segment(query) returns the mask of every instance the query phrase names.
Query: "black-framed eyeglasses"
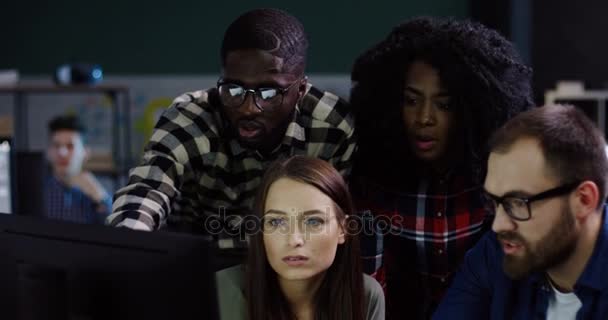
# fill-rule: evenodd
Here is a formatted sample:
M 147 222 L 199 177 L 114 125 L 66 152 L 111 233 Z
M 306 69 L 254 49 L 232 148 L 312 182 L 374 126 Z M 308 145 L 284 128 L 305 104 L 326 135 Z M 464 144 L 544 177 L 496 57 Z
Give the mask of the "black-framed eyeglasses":
M 550 189 L 530 197 L 506 196 L 500 197 L 484 191 L 486 209 L 489 213 L 494 214 L 499 205 L 502 205 L 504 210 L 508 216 L 514 220 L 521 221 L 526 221 L 531 219 L 531 211 L 530 204 L 535 201 L 566 195 L 571 192 L 582 183 L 580 182 L 573 182 Z
M 271 109 L 279 106 L 283 103 L 284 95 L 296 84 L 300 82 L 303 78 L 300 78 L 284 88 L 278 87 L 261 87 L 254 89 L 248 89 L 238 84 L 226 82 L 222 79 L 218 80 L 217 87 L 219 94 L 220 100 L 225 107 L 235 108 L 239 108 L 245 101 L 248 93 L 253 94 L 256 107 L 261 111 Z

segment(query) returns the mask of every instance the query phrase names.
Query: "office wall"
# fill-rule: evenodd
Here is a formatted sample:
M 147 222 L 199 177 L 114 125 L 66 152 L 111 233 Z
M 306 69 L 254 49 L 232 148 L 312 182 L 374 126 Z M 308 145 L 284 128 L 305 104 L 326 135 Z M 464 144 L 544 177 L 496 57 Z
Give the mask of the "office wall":
M 276 7 L 284 9 L 297 16 L 304 24 L 309 34 L 311 44 L 310 48 L 309 71 L 316 73 L 348 73 L 356 56 L 388 33 L 392 26 L 409 17 L 423 15 L 468 17 L 469 0 L 422 0 L 380 1 L 358 0 L 299 1 L 243 0 L 226 1 L 186 0 L 164 1 L 122 1 L 116 0 L 94 1 L 64 0 L 52 1 L 12 0 L 1 5 L 3 13 L 0 23 L 3 50 L 0 54 L 0 68 L 17 68 L 24 75 L 50 74 L 58 64 L 68 61 L 86 61 L 100 63 L 108 74 L 215 74 L 219 69 L 219 48 L 223 32 L 229 23 L 242 12 L 257 7 Z
M 576 80 L 583 81 L 588 88 L 608 88 L 608 41 L 606 41 L 606 32 L 608 28 L 608 21 L 605 16 L 608 11 L 608 1 L 602 0 L 581 0 L 576 2 L 565 0 L 538 0 L 533 2 L 532 54 L 533 64 L 535 72 L 534 83 L 538 101 L 541 103 L 545 90 L 554 88 L 557 80 Z

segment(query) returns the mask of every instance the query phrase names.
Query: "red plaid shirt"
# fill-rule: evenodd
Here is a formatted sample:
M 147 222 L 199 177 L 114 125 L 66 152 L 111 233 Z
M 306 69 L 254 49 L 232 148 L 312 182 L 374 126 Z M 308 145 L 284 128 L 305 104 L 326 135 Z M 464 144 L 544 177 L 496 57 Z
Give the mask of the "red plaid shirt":
M 364 270 L 375 277 L 384 286 L 387 305 L 387 317 L 400 318 L 406 313 L 409 319 L 428 319 L 439 303 L 466 251 L 474 245 L 488 228 L 490 224 L 484 209 L 480 185 L 474 185 L 466 175 L 447 174 L 443 179 L 423 180 L 413 181 L 400 192 L 393 191 L 361 179 L 355 181 L 353 185 L 354 198 L 359 212 L 370 225 L 373 220 L 374 233 L 366 232 L 361 236 Z

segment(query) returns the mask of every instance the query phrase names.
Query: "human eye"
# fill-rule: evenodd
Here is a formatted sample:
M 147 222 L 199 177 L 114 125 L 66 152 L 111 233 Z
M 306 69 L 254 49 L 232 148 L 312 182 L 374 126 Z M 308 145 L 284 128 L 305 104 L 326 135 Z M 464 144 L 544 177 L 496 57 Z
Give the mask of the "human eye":
M 318 227 L 324 224 L 325 222 L 325 220 L 323 218 L 319 217 L 309 217 L 304 220 L 304 224 L 309 227 Z
M 417 98 L 411 95 L 407 94 L 405 94 L 404 97 L 404 105 L 407 106 L 415 106 L 417 103 Z
M 529 218 L 529 211 L 527 207 L 527 200 L 522 198 L 511 197 L 513 198 L 506 198 L 504 204 L 505 210 L 513 217 L 517 219 L 521 219 L 523 220 Z
M 526 200 L 521 198 L 511 197 L 505 199 L 506 204 L 512 209 L 518 209 L 525 208 L 526 206 Z
M 219 85 L 219 87 L 220 95 L 225 98 L 241 97 L 245 93 L 245 89 L 241 86 L 237 84 L 233 83 L 224 83 Z
M 278 95 L 278 90 L 275 88 L 262 88 L 258 89 L 261 99 L 266 100 L 272 99 Z
M 438 100 L 436 103 L 437 108 L 438 108 L 445 111 L 449 111 L 453 108 L 451 108 L 451 104 L 449 100 L 447 99 L 443 99 L 445 100 Z
M 266 217 L 264 220 L 264 226 L 267 228 L 272 228 L 270 229 L 281 227 L 286 225 L 286 219 L 282 217 Z
M 233 97 L 241 96 L 244 92 L 244 88 L 240 86 L 233 84 L 227 84 L 226 87 L 227 90 L 226 90 L 229 95 Z

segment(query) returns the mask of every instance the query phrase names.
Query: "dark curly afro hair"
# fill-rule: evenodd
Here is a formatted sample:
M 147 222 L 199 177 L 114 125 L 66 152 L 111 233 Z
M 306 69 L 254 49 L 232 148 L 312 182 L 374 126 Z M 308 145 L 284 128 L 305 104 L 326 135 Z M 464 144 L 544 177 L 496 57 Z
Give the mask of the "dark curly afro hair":
M 485 162 L 487 155 L 487 140 L 492 133 L 514 115 L 533 106 L 531 83 L 532 70 L 523 64 L 519 55 L 512 44 L 498 33 L 478 23 L 448 19 L 421 17 L 405 22 L 394 28 L 388 37 L 365 52 L 356 60 L 352 73 L 353 86 L 350 100 L 356 115 L 359 144 L 353 171 L 355 175 L 373 176 L 377 179 L 403 179 L 416 172 L 417 161 L 405 141 L 405 133 L 401 115 L 406 72 L 413 61 L 423 61 L 438 71 L 442 84 L 450 95 L 450 104 L 463 122 L 460 126 L 465 132 L 458 133 L 464 137 L 464 158 L 458 161 L 467 165 L 476 182 L 481 182 L 485 174 Z

